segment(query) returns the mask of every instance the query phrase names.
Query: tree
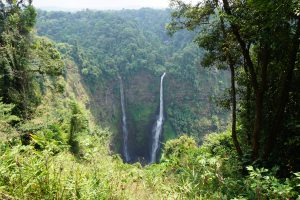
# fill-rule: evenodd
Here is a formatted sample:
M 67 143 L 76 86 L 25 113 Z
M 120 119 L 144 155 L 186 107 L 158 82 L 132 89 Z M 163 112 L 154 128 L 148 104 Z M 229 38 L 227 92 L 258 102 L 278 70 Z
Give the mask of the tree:
M 20 120 L 17 116 L 11 114 L 11 112 L 14 106 L 11 104 L 3 104 L 0 98 L 0 137 L 2 141 L 4 141 L 9 138 L 11 138 L 16 135 L 16 131 L 14 127 L 13 129 L 12 123 L 14 123 Z
M 64 65 L 60 57 L 60 53 L 56 50 L 51 42 L 46 39 L 35 37 L 32 32 L 36 19 L 36 12 L 30 0 L 10 1 L 6 0 L 4 4 L 1 0 L 0 7 L 1 12 L 0 17 L 0 70 L 0 95 L 5 103 L 13 103 L 15 106 L 13 113 L 19 116 L 28 118 L 35 108 L 40 102 L 40 97 L 38 94 L 39 87 L 45 75 L 57 76 L 62 74 L 62 70 Z
M 212 55 L 219 54 L 227 55 L 227 64 L 231 56 L 243 64 L 243 72 L 246 76 L 238 83 L 239 87 L 247 87 L 247 91 L 240 94 L 242 99 L 252 99 L 250 104 L 244 104 L 240 101 L 239 106 L 248 107 L 244 110 L 254 110 L 253 116 L 254 120 L 252 127 L 252 162 L 260 158 L 266 161 L 272 151 L 273 145 L 280 135 L 282 128 L 285 109 L 289 102 L 289 93 L 291 85 L 293 81 L 294 70 L 298 61 L 297 55 L 299 51 L 299 42 L 300 20 L 296 10 L 299 10 L 299 3 L 292 1 L 285 2 L 279 1 L 247 1 L 209 0 L 200 2 L 196 5 L 186 4 L 179 0 L 171 0 L 174 9 L 172 21 L 170 24 L 173 30 L 183 29 L 194 30 L 201 30 L 212 38 L 214 31 L 202 29 L 207 26 L 214 30 L 218 27 L 223 27 L 223 36 L 233 36 L 232 40 L 226 39 L 227 42 L 237 47 L 233 54 L 228 54 L 228 48 L 219 49 L 222 51 L 215 51 L 215 48 L 207 48 L 207 45 L 199 45 L 209 51 Z M 224 58 L 217 56 L 209 56 L 217 62 L 223 62 Z M 218 45 L 225 45 L 224 40 L 219 40 L 213 37 L 217 41 Z M 199 38 L 204 38 L 202 33 Z M 233 72 L 231 76 L 237 76 Z M 278 100 L 274 102 L 276 95 Z M 233 128 L 233 139 L 235 133 Z M 244 120 L 240 123 L 247 123 Z M 232 72 L 234 68 L 230 67 Z M 265 147 L 264 151 L 261 146 Z M 219 33 L 218 37 L 222 37 Z
M 17 114 L 20 114 L 28 107 L 30 102 L 28 98 L 27 92 L 31 86 L 30 85 L 30 76 L 26 71 L 29 66 L 29 59 L 31 39 L 30 33 L 35 23 L 36 12 L 31 3 L 33 2 L 24 0 L 16 1 L 0 1 L 0 8 L 1 12 L 0 17 L 0 64 L 1 66 L 0 73 L 2 77 L 0 81 L 1 88 L 0 95 L 5 103 L 14 103 L 16 107 L 15 111 L 20 112 Z
M 237 43 L 233 40 L 233 36 L 228 29 L 230 28 L 224 24 L 224 18 L 220 13 L 216 12 L 208 5 L 203 7 L 200 16 L 202 16 L 203 21 L 195 20 L 197 14 L 199 14 L 196 8 L 188 6 L 185 9 L 183 5 L 179 12 L 173 12 L 173 17 L 178 18 L 183 18 L 183 16 L 187 18 L 187 21 L 182 22 L 174 21 L 169 25 L 168 29 L 172 32 L 185 27 L 185 26 L 190 30 L 196 30 L 201 23 L 202 34 L 196 39 L 196 43 L 201 47 L 208 51 L 203 59 L 202 65 L 206 67 L 217 67 L 223 69 L 229 69 L 231 76 L 231 92 L 232 118 L 232 139 L 237 152 L 240 157 L 244 154 L 243 153 L 238 140 L 236 128 L 237 121 L 236 116 L 237 105 L 236 100 L 236 78 L 235 71 L 237 66 L 241 65 L 239 52 L 237 50 Z M 213 24 L 214 26 L 206 27 L 206 24 Z M 208 16 L 215 15 L 212 19 Z M 218 4 L 217 0 L 215 3 Z

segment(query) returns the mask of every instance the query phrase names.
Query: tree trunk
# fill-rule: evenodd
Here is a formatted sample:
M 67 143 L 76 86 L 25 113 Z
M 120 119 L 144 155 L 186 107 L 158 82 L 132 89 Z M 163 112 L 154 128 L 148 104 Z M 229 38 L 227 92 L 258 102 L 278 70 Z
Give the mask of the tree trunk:
M 232 109 L 232 136 L 233 142 L 237 152 L 240 157 L 243 155 L 242 151 L 237 138 L 236 127 L 236 95 L 235 78 L 235 69 L 233 64 L 230 64 L 231 78 L 231 91 Z
M 245 98 L 246 104 L 246 117 L 248 124 L 246 126 L 246 130 L 247 142 L 250 147 L 252 145 L 251 136 L 250 130 L 253 124 L 251 123 L 252 119 L 251 114 L 251 92 L 252 94 L 251 87 L 251 86 L 248 81 L 246 84 L 246 100 Z M 249 78 L 249 72 L 244 60 L 244 70 L 246 74 L 247 78 Z
M 234 65 L 235 65 L 230 52 L 226 52 L 228 53 L 225 53 L 226 59 L 229 64 L 231 75 L 231 94 L 232 112 L 232 139 L 237 152 L 240 158 L 243 154 L 239 143 L 238 140 L 236 130 L 236 109 L 237 105 L 236 96 L 235 75 L 235 69 Z M 222 17 L 220 17 L 221 24 L 221 28 L 223 33 L 224 40 L 227 41 L 227 34 L 225 28 L 224 21 Z M 224 44 L 229 50 L 229 44 L 228 46 L 226 42 Z
M 251 107 L 251 88 L 249 84 L 247 82 L 246 95 L 246 117 L 248 118 L 246 118 L 248 122 L 248 124 L 246 128 L 248 129 L 246 134 L 247 134 L 247 139 L 248 145 L 252 145 L 251 136 L 251 134 L 249 130 L 250 130 L 250 127 L 252 127 L 251 118 L 251 109 L 250 111 Z
M 253 132 L 252 153 L 252 159 L 253 161 L 257 159 L 258 158 L 259 150 L 259 144 L 261 128 L 262 119 L 263 111 L 263 103 L 264 85 L 266 82 L 267 69 L 267 65 L 263 64 L 262 73 L 262 84 L 259 88 L 259 84 L 257 79 L 257 75 L 255 71 L 253 63 L 248 49 L 246 43 L 242 38 L 240 33 L 239 28 L 236 24 L 230 23 L 232 30 L 232 31 L 236 38 L 241 48 L 242 53 L 246 62 L 247 67 L 249 70 L 251 80 L 251 84 L 254 90 L 255 96 L 255 119 Z M 230 6 L 228 0 L 223 0 L 224 9 L 226 13 L 227 14 L 232 16 L 232 14 Z
M 242 53 L 245 60 L 245 62 L 250 73 L 250 77 L 251 83 L 256 94 L 258 87 L 257 77 L 251 57 L 245 41 L 242 38 L 237 25 L 232 23 L 230 23 L 230 24 L 232 31 L 236 38 L 241 48 Z M 229 5 L 228 0 L 223 0 L 224 9 L 227 15 L 232 15 L 231 9 Z
M 263 100 L 263 96 L 262 92 L 258 92 L 256 95 L 255 104 L 255 120 L 253 133 L 252 144 L 252 161 L 254 161 L 258 158 L 259 152 L 259 146 L 260 134 L 262 118 Z
M 266 89 L 267 83 L 267 75 L 269 59 L 269 49 L 268 44 L 262 44 L 263 47 L 262 47 L 260 51 L 261 55 L 261 76 L 261 82 L 260 87 L 256 94 L 255 109 L 255 122 L 253 135 L 252 152 L 252 161 L 254 161 L 258 159 L 259 155 L 259 147 L 262 121 L 263 121 L 264 98 L 264 94 Z
M 300 43 L 300 19 L 298 16 L 298 19 L 296 33 L 292 41 L 292 47 L 291 49 L 289 61 L 287 66 L 286 73 L 285 77 L 283 81 L 283 85 L 282 85 L 277 108 L 273 122 L 271 125 L 272 126 L 270 130 L 267 142 L 265 148 L 264 153 L 264 157 L 266 160 L 269 156 L 273 148 L 275 142 L 278 136 L 282 129 L 282 126 L 284 114 L 285 109 L 289 99 L 289 92 L 290 86 L 292 82 L 293 76 L 293 72 L 296 64 L 297 56 L 298 51 Z

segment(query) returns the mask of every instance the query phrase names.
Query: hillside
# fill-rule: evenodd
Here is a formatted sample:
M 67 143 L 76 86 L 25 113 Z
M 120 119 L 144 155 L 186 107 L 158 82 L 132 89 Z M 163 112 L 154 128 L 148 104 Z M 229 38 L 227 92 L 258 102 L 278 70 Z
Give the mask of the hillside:
M 165 26 L 170 19 L 170 10 L 141 9 L 137 10 L 112 11 L 106 12 L 84 11 L 73 13 L 40 11 L 38 14 L 37 27 L 38 34 L 48 37 L 56 41 L 69 44 L 68 49 L 60 47 L 61 52 L 70 56 L 75 60 L 79 67 L 86 86 L 90 92 L 91 102 L 91 109 L 95 117 L 102 125 L 106 124 L 115 135 L 111 145 L 115 151 L 123 154 L 122 149 L 121 116 L 119 86 L 118 75 L 124 80 L 126 107 L 129 132 L 129 149 L 134 160 L 141 159 L 149 159 L 149 151 L 151 144 L 151 131 L 159 105 L 159 77 L 164 72 L 168 73 L 165 79 L 165 112 L 166 118 L 164 126 L 163 143 L 182 134 L 188 134 L 196 138 L 201 143 L 204 135 L 210 132 L 221 131 L 227 128 L 228 111 L 215 105 L 214 98 L 224 95 L 229 83 L 228 72 L 216 69 L 206 70 L 202 68 L 200 62 L 204 50 L 198 50 L 192 42 L 195 35 L 185 32 L 181 32 L 172 37 L 168 36 Z
M 179 0 L 171 0 L 171 10 L 155 10 L 151 9 L 108 11 L 53 12 L 37 11 L 30 0 L 0 1 L 0 200 L 47 200 L 92 199 L 143 200 L 178 199 L 213 200 L 217 199 L 252 200 L 289 200 L 300 199 L 300 159 L 299 155 L 300 137 L 300 91 L 298 86 L 300 82 L 300 5 L 297 0 L 285 1 L 207 1 L 196 4 L 187 4 Z

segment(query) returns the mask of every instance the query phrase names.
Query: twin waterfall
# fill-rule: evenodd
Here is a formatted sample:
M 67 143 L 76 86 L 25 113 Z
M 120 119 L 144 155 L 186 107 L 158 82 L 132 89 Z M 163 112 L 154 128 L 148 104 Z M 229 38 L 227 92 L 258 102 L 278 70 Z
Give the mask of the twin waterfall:
M 164 118 L 164 110 L 163 105 L 164 107 L 163 96 L 163 81 L 166 74 L 165 72 L 161 77 L 160 88 L 160 101 L 159 114 L 156 123 L 155 123 L 152 131 L 153 135 L 152 147 L 151 152 L 150 163 L 152 163 L 156 162 L 156 158 L 159 145 L 159 141 L 161 133 L 162 133 L 162 129 Z
M 159 141 L 162 131 L 163 124 L 164 120 L 164 112 L 163 91 L 163 83 L 166 73 L 165 73 L 161 76 L 160 87 L 160 99 L 159 110 L 159 114 L 155 123 L 152 130 L 152 142 L 150 158 L 150 163 L 155 163 L 157 159 L 157 155 L 159 147 Z M 131 160 L 128 149 L 128 135 L 127 120 L 125 106 L 124 88 L 122 79 L 123 78 L 119 77 L 120 83 L 120 92 L 121 100 L 122 120 L 122 124 L 123 144 L 123 151 L 124 161 L 126 162 L 130 162 Z
M 123 82 L 121 77 L 119 77 L 120 83 L 120 91 L 121 101 L 122 119 L 122 124 L 123 142 L 123 152 L 125 160 L 125 162 L 129 162 L 131 159 L 128 150 L 128 135 L 127 120 L 125 106 L 124 90 L 123 86 Z

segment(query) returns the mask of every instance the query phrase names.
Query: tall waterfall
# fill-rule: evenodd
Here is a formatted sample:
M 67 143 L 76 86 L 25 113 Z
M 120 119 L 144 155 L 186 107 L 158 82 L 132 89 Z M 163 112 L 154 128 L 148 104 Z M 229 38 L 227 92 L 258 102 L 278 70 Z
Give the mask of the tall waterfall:
M 166 74 L 165 72 L 161 77 L 160 88 L 160 101 L 159 114 L 157 120 L 154 125 L 153 130 L 152 128 L 153 139 L 151 153 L 151 157 L 150 162 L 152 163 L 156 162 L 156 158 L 159 145 L 159 141 L 162 130 L 164 118 L 164 110 L 163 105 L 164 107 L 163 96 L 163 81 Z
M 125 162 L 129 162 L 131 159 L 128 150 L 128 135 L 127 120 L 125 106 L 124 90 L 123 86 L 123 82 L 121 77 L 119 77 L 120 83 L 120 91 L 121 101 L 122 119 L 122 124 L 123 142 L 123 152 L 125 160 Z

